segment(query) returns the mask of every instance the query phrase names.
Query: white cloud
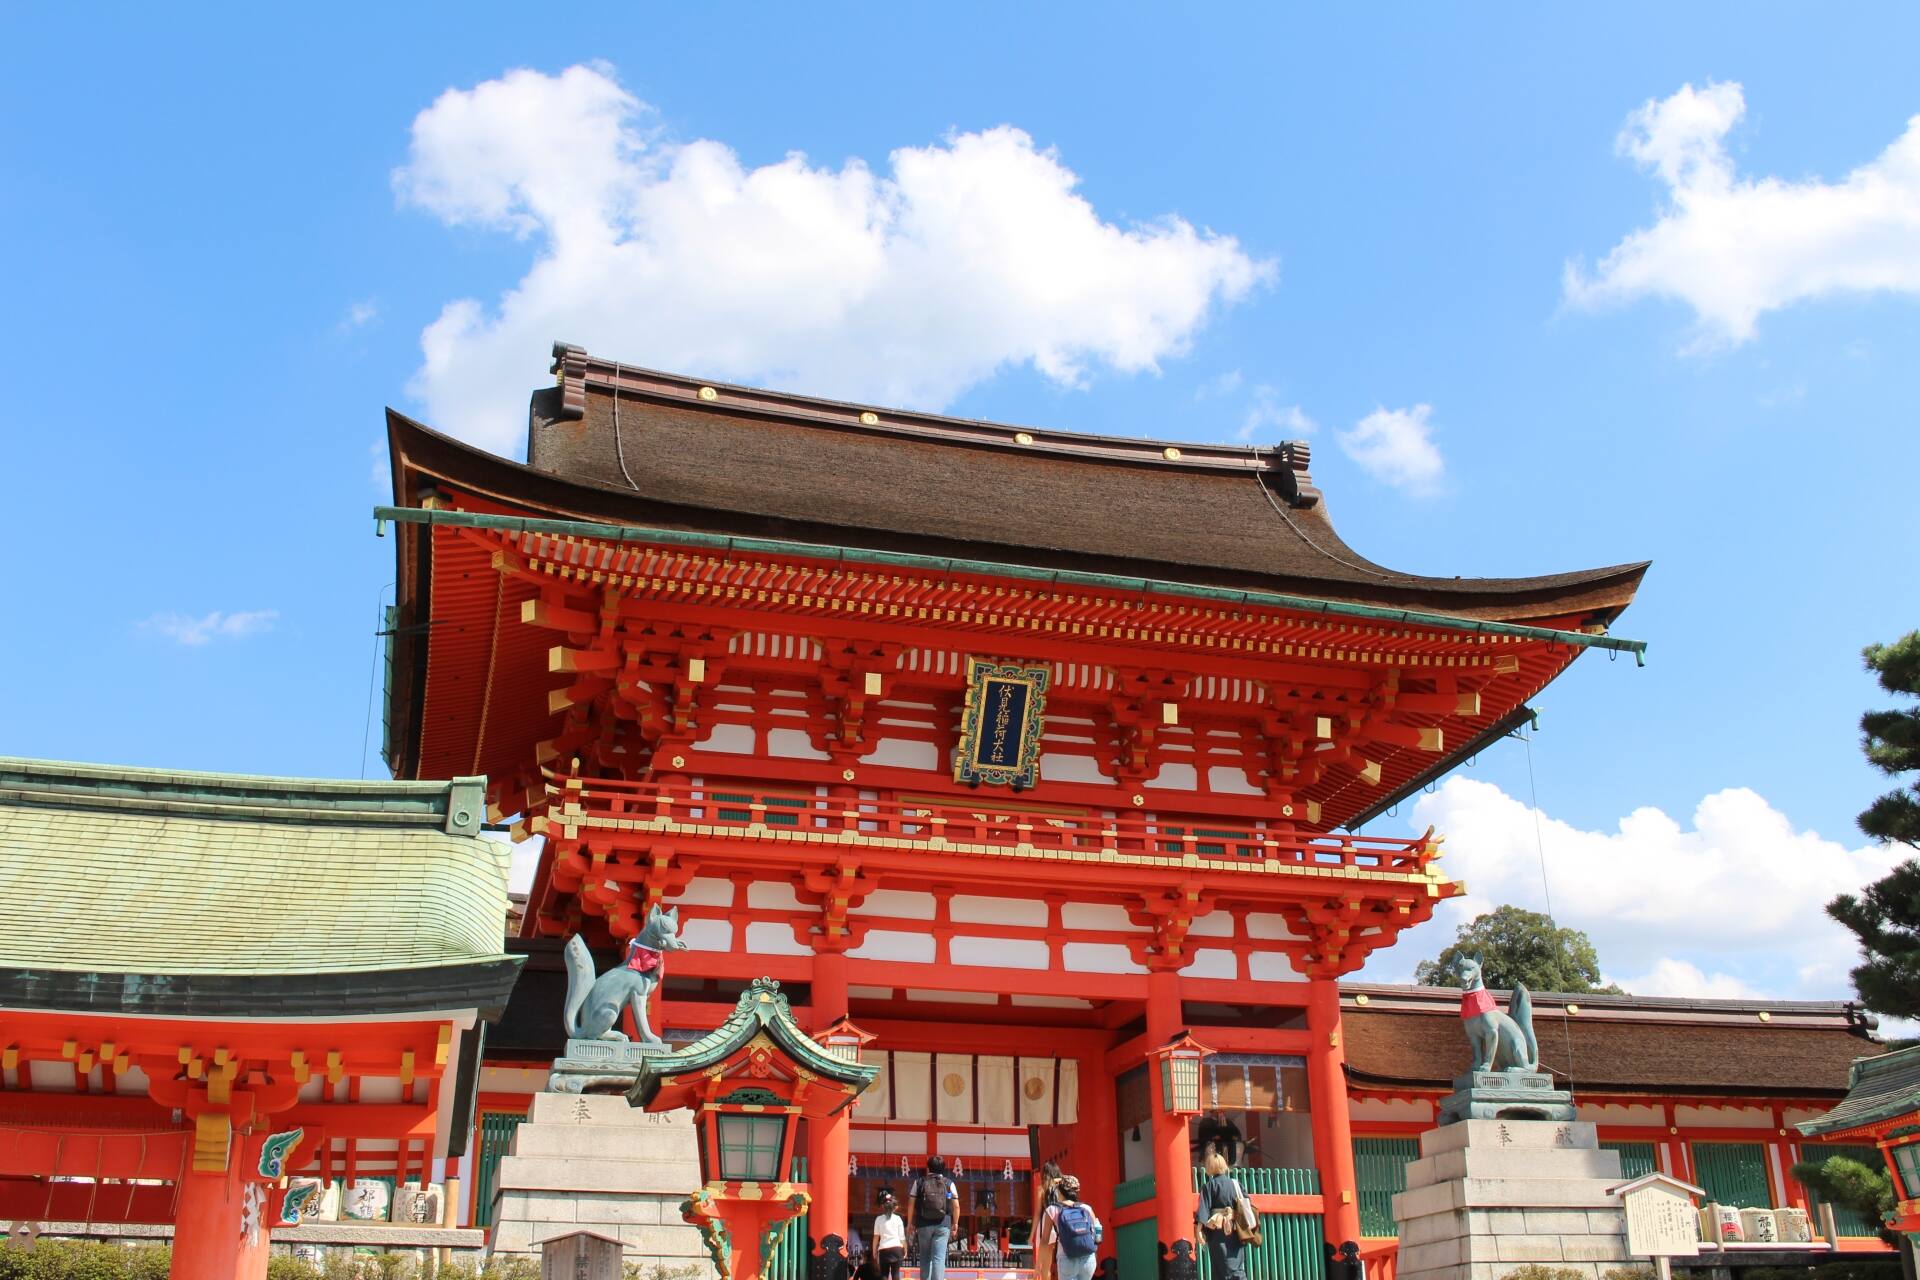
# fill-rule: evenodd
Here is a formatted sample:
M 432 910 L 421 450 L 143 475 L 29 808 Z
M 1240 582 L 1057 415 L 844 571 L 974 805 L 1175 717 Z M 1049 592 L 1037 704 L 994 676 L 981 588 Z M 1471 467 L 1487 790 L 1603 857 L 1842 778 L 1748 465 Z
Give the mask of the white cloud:
M 1235 431 L 1237 440 L 1250 442 L 1270 430 L 1285 439 L 1294 439 L 1314 433 L 1319 425 L 1296 404 L 1282 404 L 1275 388 L 1262 384 L 1253 388 L 1253 400 Z
M 449 303 L 422 335 L 424 362 L 413 385 L 435 424 L 504 453 L 519 447 L 526 391 L 544 379 L 549 343 L 560 338 L 643 363 L 873 402 L 937 409 L 1000 369 L 1027 363 L 1060 385 L 1081 386 L 1096 367 L 1139 373 L 1184 350 L 1216 304 L 1237 300 L 1276 274 L 1272 263 L 1250 257 L 1235 241 L 1171 216 L 1125 226 L 1104 220 L 1076 190 L 1077 175 L 1020 129 L 1004 126 L 893 151 L 884 175 L 853 159 L 836 168 L 816 167 L 800 154 L 753 168 L 721 141 L 666 142 L 650 124 L 651 110 L 619 86 L 605 66 L 574 66 L 555 76 L 521 69 L 468 90 L 448 90 L 414 120 L 408 163 L 393 175 L 398 197 L 452 224 L 495 229 L 538 243 L 531 270 L 492 307 L 470 297 Z
M 1746 111 L 1742 87 L 1736 83 L 1709 84 L 1702 90 L 1687 84 L 1667 99 L 1650 101 L 1629 117 L 1617 149 L 1665 183 L 1669 198 L 1653 225 L 1631 232 L 1602 259 L 1590 277 L 1581 262 L 1569 262 L 1563 275 L 1566 297 L 1587 308 L 1650 296 L 1677 298 L 1695 311 L 1701 345 L 1738 344 L 1753 337 L 1759 316 L 1799 301 L 1840 293 L 1920 293 L 1920 115 L 1877 157 L 1835 182 L 1739 177 L 1726 138 Z
M 1436 492 L 1445 469 L 1442 456 L 1434 441 L 1430 405 L 1419 404 L 1407 409 L 1378 408 L 1349 429 L 1337 433 L 1342 450 L 1376 480 L 1419 496 Z
M 142 629 L 154 632 L 183 645 L 195 647 L 202 646 L 216 639 L 242 639 L 269 631 L 279 616 L 276 610 L 230 612 L 214 611 L 198 617 L 174 612 L 163 612 L 147 618 L 140 624 Z
M 347 309 L 337 327 L 340 332 L 347 332 L 364 326 L 375 320 L 379 314 L 378 302 L 372 298 L 354 302 Z
M 1706 973 L 1695 964 L 1664 956 L 1643 974 L 1620 976 L 1606 974 L 1607 980 L 1636 995 L 1736 1000 L 1768 998 L 1766 994 L 1736 976 L 1722 972 Z
M 1451 939 L 1453 927 L 1503 903 L 1544 910 L 1539 848 L 1544 847 L 1557 921 L 1590 934 L 1606 973 L 1637 994 L 1711 995 L 1835 999 L 1849 997 L 1848 971 L 1857 960 L 1854 936 L 1824 915 L 1825 902 L 1883 875 L 1900 859 L 1894 851 L 1871 845 L 1853 849 L 1800 829 L 1749 788 L 1729 788 L 1703 798 L 1686 827 L 1656 807 L 1637 808 L 1610 831 L 1580 829 L 1544 814 L 1538 817 L 1526 805 L 1489 783 L 1456 776 L 1414 806 L 1411 825 L 1417 831 L 1432 823 L 1446 836 L 1444 866 L 1452 877 L 1467 881 L 1469 896 L 1441 905 L 1435 921 L 1382 957 L 1379 967 L 1401 977 Z

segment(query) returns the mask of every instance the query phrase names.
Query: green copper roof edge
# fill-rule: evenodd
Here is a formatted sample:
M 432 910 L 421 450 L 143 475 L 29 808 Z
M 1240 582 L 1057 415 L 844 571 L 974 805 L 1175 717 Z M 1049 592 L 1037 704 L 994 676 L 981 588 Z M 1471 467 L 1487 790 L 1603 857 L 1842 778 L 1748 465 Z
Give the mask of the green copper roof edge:
M 375 521 L 478 528 L 671 544 L 953 572 L 1020 578 L 1051 583 L 1289 609 L 1335 616 L 1544 641 L 1633 653 L 1643 666 L 1647 642 L 1421 611 L 1326 600 L 1275 592 L 1210 587 L 1170 581 L 1067 570 L 1052 570 L 1000 562 L 969 560 L 637 526 L 495 515 L 447 510 L 375 506 Z
M 518 972 L 528 957 L 505 952 L 437 958 L 408 958 L 401 962 L 385 960 L 320 967 L 268 971 L 257 968 L 176 965 L 161 969 L 127 970 L 107 969 L 95 964 L 68 964 L 12 957 L 0 952 L 0 970 L 16 973 L 94 974 L 106 979 L 226 978 L 235 977 L 320 978 L 392 971 L 428 971 L 469 967 L 479 967 L 508 963 Z
M 868 1086 L 878 1073 L 879 1065 L 847 1061 L 826 1051 L 793 1021 L 789 1003 L 772 979 L 757 979 L 741 994 L 735 1008 L 717 1028 L 678 1051 L 644 1057 L 638 1077 L 627 1095 L 631 1105 L 646 1106 L 666 1080 L 713 1067 L 750 1042 L 763 1029 L 803 1067 L 836 1083 Z
M 440 826 L 451 835 L 476 836 L 484 811 L 485 778 L 459 778 L 448 781 L 339 780 L 174 770 L 0 756 L 0 804 L 39 804 L 255 819 Z M 461 824 L 452 820 L 463 811 L 468 819 Z

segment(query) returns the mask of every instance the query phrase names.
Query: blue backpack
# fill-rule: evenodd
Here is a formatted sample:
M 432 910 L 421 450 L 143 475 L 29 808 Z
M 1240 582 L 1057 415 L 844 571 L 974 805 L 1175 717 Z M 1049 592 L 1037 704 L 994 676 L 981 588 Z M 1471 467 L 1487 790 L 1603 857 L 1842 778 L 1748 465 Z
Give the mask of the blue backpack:
M 1095 1252 L 1100 1238 L 1099 1223 L 1092 1211 L 1083 1203 L 1076 1202 L 1059 1206 L 1055 1224 L 1056 1236 L 1061 1250 L 1067 1257 L 1078 1258 L 1089 1256 Z

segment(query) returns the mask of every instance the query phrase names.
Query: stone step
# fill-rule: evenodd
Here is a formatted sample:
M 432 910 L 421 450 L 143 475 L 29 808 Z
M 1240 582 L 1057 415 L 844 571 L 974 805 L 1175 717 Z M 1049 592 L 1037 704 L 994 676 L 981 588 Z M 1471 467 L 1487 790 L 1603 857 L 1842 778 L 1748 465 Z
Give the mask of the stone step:
M 1605 1178 L 1617 1183 L 1623 1180 L 1618 1152 L 1569 1148 L 1470 1147 L 1448 1151 L 1409 1162 L 1406 1168 L 1406 1186 L 1409 1190 L 1460 1177 L 1552 1179 L 1561 1178 Z
M 526 1123 L 514 1131 L 508 1155 L 519 1157 L 563 1156 L 583 1160 L 609 1160 L 698 1161 L 698 1137 L 691 1129 L 671 1128 L 655 1129 L 647 1126 Z
M 589 1192 L 647 1192 L 684 1196 L 703 1185 L 697 1158 L 674 1160 L 635 1160 L 597 1161 L 555 1156 L 509 1156 L 501 1158 L 496 1185 L 500 1188 Z
M 623 1096 L 603 1094 L 574 1094 L 542 1092 L 533 1096 L 528 1115 L 529 1123 L 620 1125 L 693 1128 L 693 1114 L 687 1109 L 663 1112 L 650 1112 L 631 1107 Z
M 1421 1134 L 1419 1139 L 1421 1156 L 1432 1156 L 1471 1145 L 1477 1148 L 1517 1147 L 1530 1149 L 1553 1148 L 1594 1150 L 1599 1147 L 1594 1123 L 1577 1121 L 1497 1120 L 1465 1120 L 1437 1127 Z
M 1406 1222 L 1426 1215 L 1475 1208 L 1585 1208 L 1603 1209 L 1617 1205 L 1617 1201 L 1605 1193 L 1615 1182 L 1605 1178 L 1466 1178 L 1438 1183 L 1399 1193 L 1392 1198 L 1395 1221 Z

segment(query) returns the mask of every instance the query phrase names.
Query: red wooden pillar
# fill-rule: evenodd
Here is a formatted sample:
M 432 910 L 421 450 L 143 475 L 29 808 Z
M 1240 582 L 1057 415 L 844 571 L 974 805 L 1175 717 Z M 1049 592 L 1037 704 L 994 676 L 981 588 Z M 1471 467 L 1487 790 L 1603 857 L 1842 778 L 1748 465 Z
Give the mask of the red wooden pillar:
M 816 1241 L 834 1233 L 844 1241 L 848 1234 L 848 1168 L 852 1106 L 831 1117 L 808 1121 L 808 1180 L 813 1197 L 808 1228 Z M 842 950 L 815 951 L 812 969 L 811 1004 L 813 1012 L 813 1032 L 817 1034 L 848 1014 L 847 959 Z
M 1311 1119 L 1324 1208 L 1325 1239 L 1334 1244 L 1360 1240 L 1360 1222 L 1348 1096 L 1344 1068 L 1344 1053 L 1337 981 L 1328 977 L 1311 979 L 1308 1008 L 1308 1027 L 1311 1038 L 1308 1059 Z
M 1166 1112 L 1157 1068 L 1150 1083 L 1157 1229 L 1159 1243 L 1171 1251 L 1180 1241 L 1188 1244 L 1187 1258 L 1193 1260 L 1196 1237 L 1192 1158 L 1187 1117 Z M 1146 1033 L 1149 1049 L 1166 1045 L 1184 1028 L 1178 971 L 1160 968 L 1149 973 L 1147 981 Z
M 1102 1222 L 1111 1222 L 1114 1210 L 1113 1189 L 1121 1181 L 1114 1081 L 1106 1066 L 1104 1054 L 1096 1053 L 1079 1058 L 1078 1118 L 1070 1141 L 1071 1163 L 1069 1170 L 1081 1179 L 1083 1195 Z M 1117 1232 L 1108 1231 L 1104 1252 L 1110 1254 L 1117 1239 Z
M 259 1225 L 252 1244 L 243 1239 L 242 1223 L 247 1187 L 237 1160 L 229 1159 L 227 1169 L 217 1172 L 188 1172 L 180 1181 L 169 1276 L 174 1280 L 227 1280 L 264 1280 L 267 1272 L 269 1225 L 266 1221 L 267 1188 L 259 1188 Z

